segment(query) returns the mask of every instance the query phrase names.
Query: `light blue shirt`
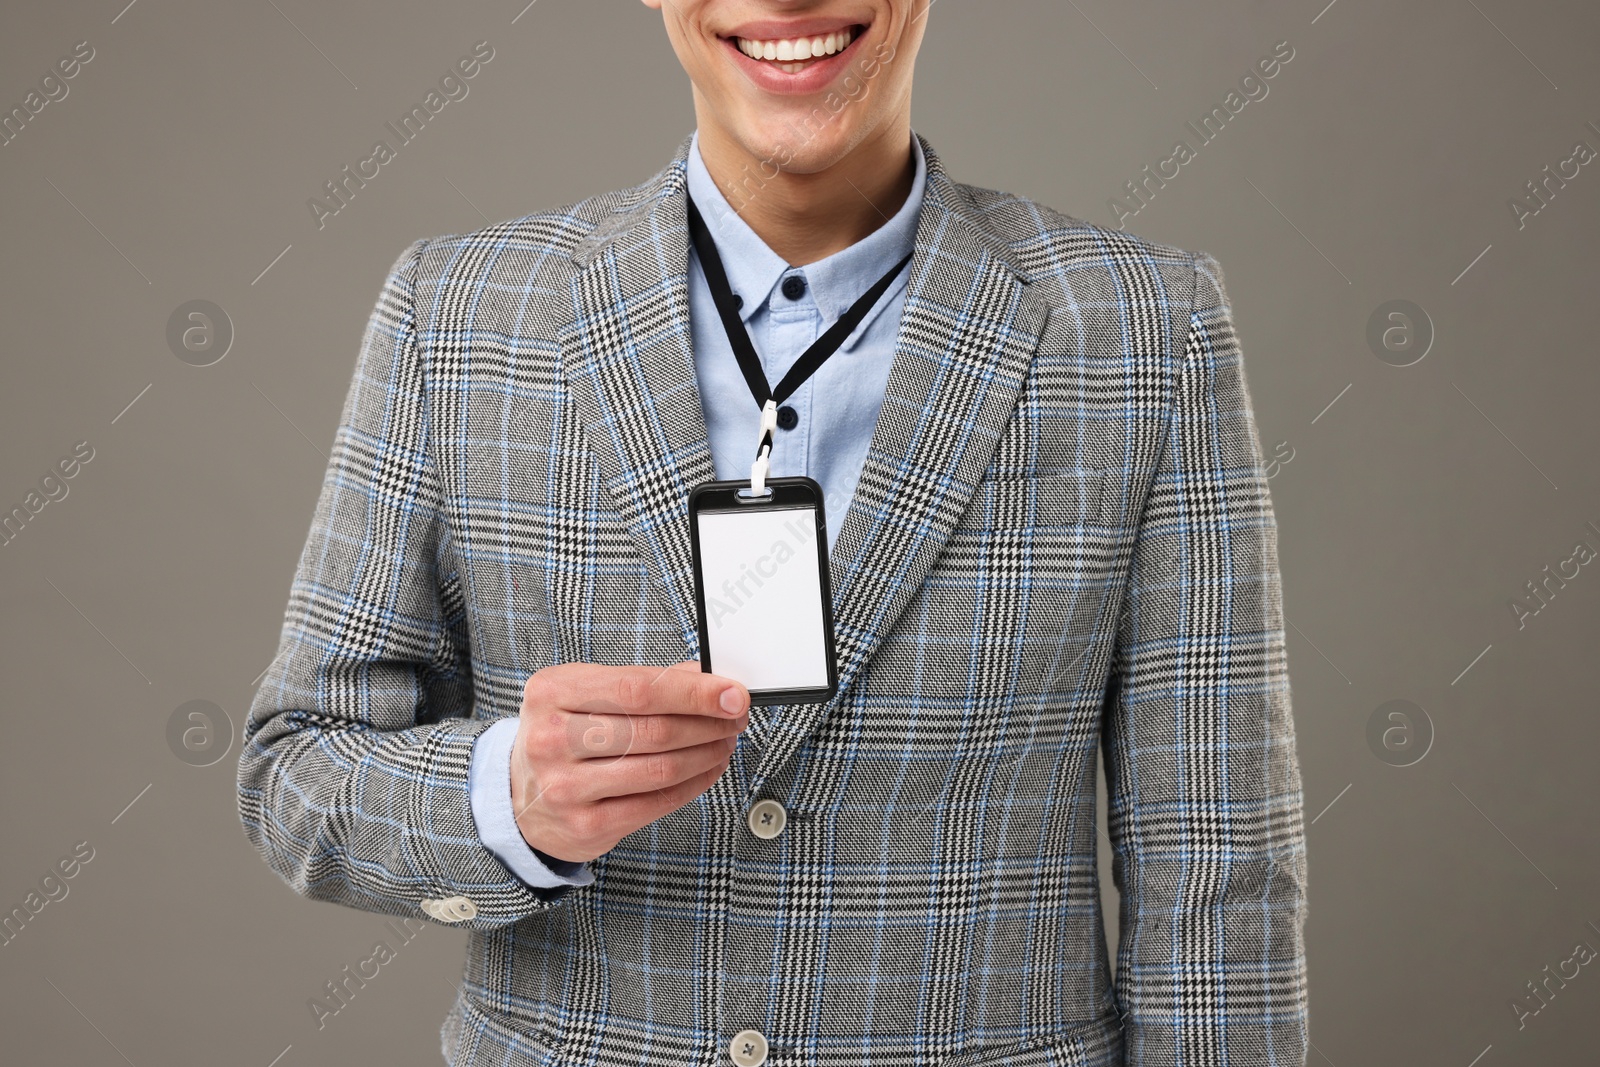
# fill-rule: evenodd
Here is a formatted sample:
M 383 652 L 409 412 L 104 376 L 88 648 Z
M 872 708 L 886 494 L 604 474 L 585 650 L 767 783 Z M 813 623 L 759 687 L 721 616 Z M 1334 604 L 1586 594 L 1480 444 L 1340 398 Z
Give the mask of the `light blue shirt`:
M 916 174 L 904 205 L 871 234 L 840 252 L 802 267 L 789 266 L 736 214 L 711 177 L 699 153 L 697 132 L 687 159 L 687 187 L 710 230 L 770 386 L 775 386 L 806 349 L 914 246 L 925 186 L 926 165 L 919 141 L 911 137 Z M 794 411 L 793 428 L 775 430 L 769 477 L 807 475 L 822 485 L 830 548 L 835 541 L 862 469 L 884 396 L 903 307 L 908 270 L 904 269 L 837 351 L 781 405 Z M 757 441 L 760 410 L 738 365 L 691 241 L 688 266 L 690 318 L 696 374 L 714 467 L 719 480 L 748 479 Z M 583 863 L 556 860 L 528 847 L 515 822 L 510 796 L 510 758 L 519 719 L 508 715 L 483 732 L 475 742 L 469 772 L 470 804 L 483 844 L 527 884 L 538 887 L 590 885 L 594 876 Z M 753 199 L 762 193 L 753 183 L 747 187 Z

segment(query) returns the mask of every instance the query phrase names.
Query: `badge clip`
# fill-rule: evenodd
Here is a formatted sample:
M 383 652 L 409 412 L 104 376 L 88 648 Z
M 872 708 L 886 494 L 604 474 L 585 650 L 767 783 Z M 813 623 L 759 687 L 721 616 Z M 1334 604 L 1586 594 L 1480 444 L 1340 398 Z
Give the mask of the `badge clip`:
M 770 444 L 763 444 L 760 455 L 753 463 L 751 468 L 750 487 L 747 492 L 749 496 L 758 497 L 770 495 L 771 490 L 764 484 L 769 472 Z
M 758 455 L 751 468 L 750 487 L 747 496 L 760 497 L 770 495 L 771 490 L 765 485 L 770 469 L 770 456 L 773 432 L 777 427 L 777 405 L 775 400 L 770 399 L 763 405 L 758 436 Z

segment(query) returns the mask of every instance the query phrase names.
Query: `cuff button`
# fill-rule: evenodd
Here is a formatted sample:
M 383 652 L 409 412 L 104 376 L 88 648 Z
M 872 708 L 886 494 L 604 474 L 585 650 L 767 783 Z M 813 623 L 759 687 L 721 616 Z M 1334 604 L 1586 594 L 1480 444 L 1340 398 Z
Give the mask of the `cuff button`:
M 439 921 L 447 923 L 455 923 L 474 919 L 478 913 L 475 904 L 466 897 L 459 895 L 440 899 L 427 898 L 420 902 L 421 908 L 428 914 Z

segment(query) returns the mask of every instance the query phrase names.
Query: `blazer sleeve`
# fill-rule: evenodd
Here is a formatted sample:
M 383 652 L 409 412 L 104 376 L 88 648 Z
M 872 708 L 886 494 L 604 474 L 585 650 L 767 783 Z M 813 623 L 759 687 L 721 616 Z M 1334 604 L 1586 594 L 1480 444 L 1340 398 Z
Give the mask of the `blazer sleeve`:
M 367 324 L 306 543 L 298 560 L 277 653 L 249 709 L 237 774 L 239 812 L 245 833 L 270 867 L 302 896 L 374 912 L 442 921 L 431 908 L 457 897 L 442 917 L 466 928 L 491 929 L 559 904 L 572 886 L 540 888 L 525 884 L 483 845 L 470 810 L 469 773 L 474 742 L 492 723 L 470 718 L 473 694 L 461 577 L 453 568 L 439 478 L 430 450 L 427 405 L 412 296 L 424 241 L 417 241 L 393 263 Z
M 1151 1067 L 1228 1063 L 1234 1067 L 1302 1065 L 1308 1040 L 1303 932 L 1306 880 L 1301 784 L 1292 722 L 1275 522 L 1240 350 L 1218 262 L 1203 251 L 1195 254 L 1195 296 L 1162 449 L 1140 520 L 1108 687 L 1104 739 L 1114 880 L 1121 893 L 1116 986 L 1127 1064 Z

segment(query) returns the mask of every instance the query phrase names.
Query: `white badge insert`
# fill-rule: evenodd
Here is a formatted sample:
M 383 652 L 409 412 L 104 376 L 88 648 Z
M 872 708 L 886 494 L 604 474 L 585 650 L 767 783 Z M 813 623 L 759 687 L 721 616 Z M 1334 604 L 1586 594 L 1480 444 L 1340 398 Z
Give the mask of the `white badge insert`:
M 698 523 L 708 657 L 711 671 L 744 684 L 749 690 L 825 689 L 829 684 L 829 661 L 823 610 L 816 508 L 755 506 L 740 511 L 701 510 Z

